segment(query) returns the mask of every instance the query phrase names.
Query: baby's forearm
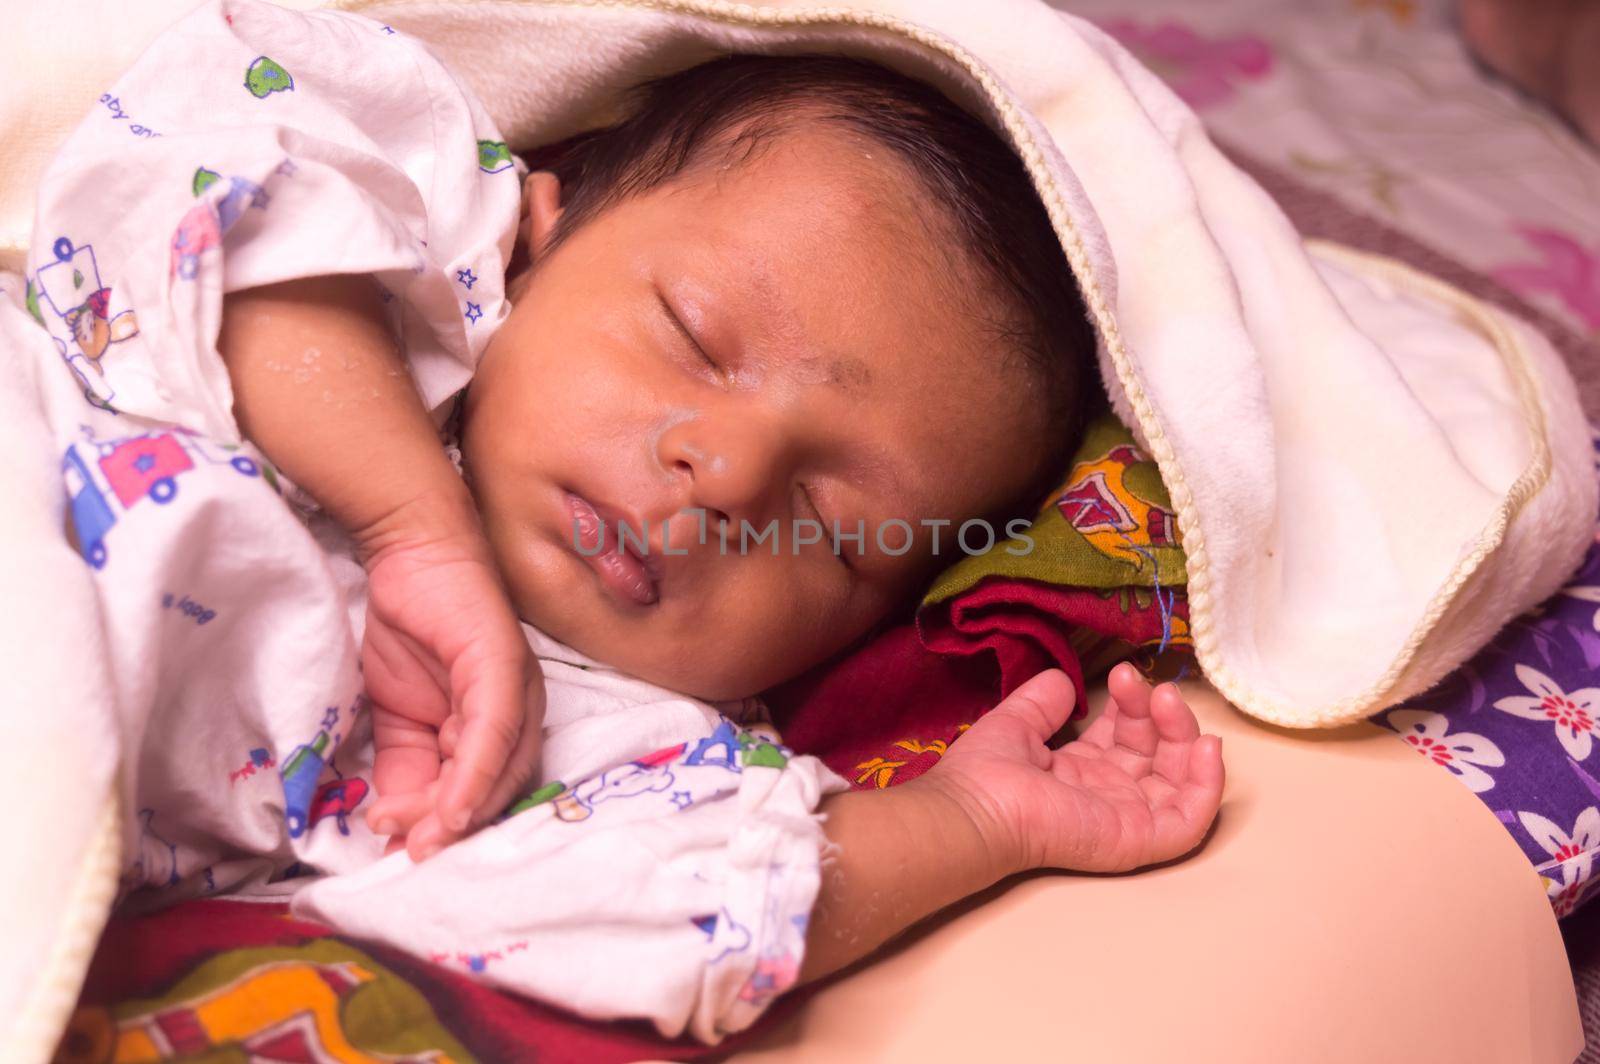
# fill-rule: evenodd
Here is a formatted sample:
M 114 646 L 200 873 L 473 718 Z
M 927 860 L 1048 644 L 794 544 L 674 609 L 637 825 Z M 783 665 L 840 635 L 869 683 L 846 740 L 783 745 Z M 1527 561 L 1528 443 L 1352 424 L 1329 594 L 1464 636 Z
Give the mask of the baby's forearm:
M 359 541 L 369 555 L 382 549 L 388 536 L 450 533 L 461 527 L 475 527 L 470 497 L 439 445 L 437 434 L 385 323 L 376 287 L 368 277 L 327 275 L 236 292 L 225 297 L 219 348 L 231 375 L 236 416 L 243 434 Z
M 918 921 L 994 883 L 1017 870 L 1005 856 L 996 852 L 961 806 L 929 779 L 923 778 L 880 791 L 854 791 L 828 796 L 819 808 L 827 816 L 824 829 L 833 846 L 824 856 L 820 891 L 808 925 L 806 954 L 799 978 L 803 982 L 822 977 L 861 958 Z

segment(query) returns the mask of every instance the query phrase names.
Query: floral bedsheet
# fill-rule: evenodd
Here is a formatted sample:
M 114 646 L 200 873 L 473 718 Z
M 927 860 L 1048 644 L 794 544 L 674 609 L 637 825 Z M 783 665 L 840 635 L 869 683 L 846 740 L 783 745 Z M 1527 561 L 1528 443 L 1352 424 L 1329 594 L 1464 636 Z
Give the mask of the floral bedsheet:
M 1053 0 L 1055 6 L 1095 20 L 1155 70 L 1197 111 L 1217 137 L 1385 222 L 1499 282 L 1589 339 L 1600 339 L 1600 154 L 1553 113 L 1484 71 L 1457 33 L 1454 0 Z

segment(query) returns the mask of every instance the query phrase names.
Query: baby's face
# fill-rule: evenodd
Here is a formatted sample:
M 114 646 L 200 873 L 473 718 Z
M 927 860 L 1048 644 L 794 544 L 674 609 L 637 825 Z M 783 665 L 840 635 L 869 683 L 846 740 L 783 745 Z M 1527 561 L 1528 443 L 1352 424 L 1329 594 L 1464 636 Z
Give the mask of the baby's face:
M 1025 375 L 973 319 L 989 308 L 969 287 L 959 253 L 918 224 L 911 203 L 921 193 L 878 147 L 821 127 L 786 133 L 749 162 L 685 177 L 622 202 L 580 227 L 539 263 L 489 347 L 468 395 L 462 442 L 465 464 L 493 548 L 522 618 L 581 652 L 661 685 L 713 700 L 748 695 L 795 676 L 849 644 L 909 596 L 937 569 L 959 558 L 954 525 L 1005 504 L 1031 477 L 1041 429 Z M 616 558 L 618 519 L 648 531 L 648 548 Z M 848 534 L 865 525 L 864 551 L 846 539 L 836 555 L 830 541 L 835 521 Z M 594 514 L 606 521 L 605 556 L 591 558 Z M 928 522 L 943 519 L 939 556 L 933 557 Z M 552 221 L 534 208 L 533 239 Z M 917 532 L 913 548 L 899 555 L 907 533 L 898 520 Z M 809 520 L 829 530 L 814 544 Z M 776 521 L 778 535 L 755 542 Z

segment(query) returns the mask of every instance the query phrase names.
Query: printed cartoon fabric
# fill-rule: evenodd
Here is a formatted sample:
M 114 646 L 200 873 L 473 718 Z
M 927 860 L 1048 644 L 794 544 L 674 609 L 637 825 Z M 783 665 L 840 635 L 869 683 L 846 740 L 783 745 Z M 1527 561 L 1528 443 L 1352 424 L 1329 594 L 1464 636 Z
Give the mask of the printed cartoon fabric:
M 503 987 L 600 1019 L 649 1017 L 668 1038 L 686 1030 L 708 1044 L 750 1025 L 774 999 L 797 983 L 811 910 L 820 886 L 819 856 L 826 840 L 814 811 L 824 795 L 849 789 L 815 757 L 799 757 L 779 740 L 759 700 L 714 708 L 615 672 L 527 629 L 544 671 L 548 707 L 539 784 L 499 822 L 417 866 L 402 854 L 301 888 L 291 903 L 293 911 L 369 941 L 383 942 Z
M 465 384 L 490 335 L 507 313 L 502 287 L 520 189 L 509 155 L 480 104 L 418 44 L 371 20 L 324 12 L 293 13 L 244 0 L 205 5 L 158 39 L 70 136 L 41 181 L 24 300 L 96 406 L 239 444 L 230 384 L 215 345 L 223 293 L 300 277 L 365 273 L 376 278 L 427 405 L 435 410 Z M 311 351 L 285 357 L 281 370 L 306 382 L 333 371 L 335 352 Z
M 774 692 L 768 702 L 793 747 L 818 755 L 857 788 L 884 787 L 914 778 L 932 766 L 962 731 L 1014 688 L 1041 669 L 1061 668 L 1075 681 L 1082 713 L 1086 679 L 1102 674 L 1119 660 L 1132 659 L 1150 676 L 1175 677 L 1192 673 L 1183 555 L 1169 498 L 1154 464 L 1115 417 L 1104 412 L 1090 423 L 1070 469 L 1023 537 L 1000 542 L 984 553 L 967 556 L 938 576 L 913 619 L 882 632 L 837 663 Z
M 526 629 L 546 674 L 547 711 L 539 788 L 515 814 L 422 867 L 384 851 L 359 814 L 370 793 L 371 739 L 358 661 L 366 581 L 343 536 L 319 514 L 284 503 L 288 485 L 236 431 L 228 375 L 215 346 L 224 292 L 294 278 L 340 273 L 374 274 L 425 401 L 437 408 L 465 382 L 506 307 L 502 286 L 520 201 L 516 164 L 477 103 L 421 45 L 374 21 L 334 12 L 294 13 L 252 0 L 221 0 L 203 6 L 158 40 L 73 134 L 45 177 L 26 282 L 0 284 L 0 307 L 37 345 L 45 419 L 57 435 L 67 533 L 93 575 L 115 687 L 121 750 L 125 905 L 141 910 L 220 893 L 296 894 L 293 906 L 335 926 L 592 1017 L 645 1017 L 663 1032 L 712 1042 L 749 1024 L 797 979 L 824 839 L 815 811 L 823 795 L 849 786 L 815 758 L 792 756 L 755 702 L 717 708 L 623 676 Z M 338 351 L 284 352 L 281 370 L 308 384 L 335 370 Z M 339 996 L 364 977 L 335 965 L 316 976 Z

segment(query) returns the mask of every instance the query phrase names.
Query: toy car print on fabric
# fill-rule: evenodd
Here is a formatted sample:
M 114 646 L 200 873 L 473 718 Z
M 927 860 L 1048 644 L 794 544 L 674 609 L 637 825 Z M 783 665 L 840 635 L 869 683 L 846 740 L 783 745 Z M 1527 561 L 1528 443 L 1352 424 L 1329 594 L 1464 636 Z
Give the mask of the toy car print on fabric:
M 207 197 L 188 211 L 180 221 L 172 237 L 169 270 L 171 276 L 185 280 L 193 280 L 198 273 L 202 254 L 220 245 L 223 235 L 250 209 L 266 209 L 270 198 L 259 185 L 244 178 L 235 176 L 228 179 L 228 189 L 219 197 Z M 203 168 L 196 172 L 192 183 L 196 195 L 205 195 L 221 181 L 220 176 Z
M 366 781 L 354 777 L 346 778 L 331 762 L 354 717 L 366 706 L 365 697 L 358 695 L 346 712 L 337 705 L 326 706 L 319 731 L 310 742 L 299 745 L 282 761 L 279 773 L 283 788 L 285 825 L 290 839 L 298 839 L 324 819 L 333 818 L 341 835 L 350 835 L 347 818 L 364 800 L 370 789 Z M 330 769 L 336 778 L 319 784 L 325 769 Z
M 146 497 L 161 506 L 169 503 L 178 495 L 178 477 L 196 468 L 196 457 L 209 465 L 226 465 L 238 474 L 249 477 L 263 476 L 264 466 L 236 448 L 224 448 L 195 433 L 178 430 L 97 441 L 85 427 L 85 442 L 72 444 L 63 455 L 62 474 L 67 496 L 67 531 L 78 552 L 96 569 L 103 569 L 108 561 L 107 534 L 118 521 L 118 511 L 125 513 Z
M 348 817 L 362 802 L 369 792 L 369 784 L 360 778 L 353 777 L 333 780 L 319 787 L 310 807 L 309 825 L 313 828 L 324 819 L 331 817 L 335 820 L 339 833 L 346 836 L 350 834 Z
M 280 772 L 284 794 L 286 827 L 291 838 L 299 838 L 310 827 L 310 811 L 316 788 L 316 782 L 326 762 L 332 740 L 325 727 L 311 742 L 296 747 L 284 762 Z
M 794 954 L 786 953 L 778 956 L 763 957 L 758 960 L 755 970 L 739 992 L 740 999 L 749 1002 L 761 1002 L 777 996 L 798 981 L 799 964 Z
M 173 235 L 171 246 L 170 275 L 191 281 L 198 273 L 200 254 L 221 244 L 221 231 L 217 219 L 215 208 L 208 203 L 201 203 L 184 215 Z

